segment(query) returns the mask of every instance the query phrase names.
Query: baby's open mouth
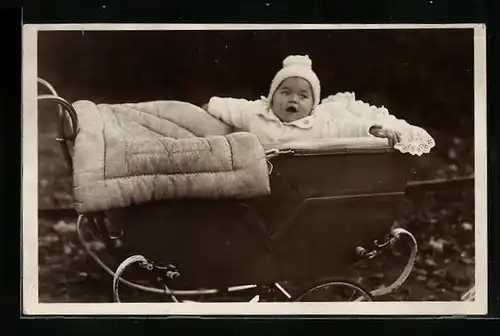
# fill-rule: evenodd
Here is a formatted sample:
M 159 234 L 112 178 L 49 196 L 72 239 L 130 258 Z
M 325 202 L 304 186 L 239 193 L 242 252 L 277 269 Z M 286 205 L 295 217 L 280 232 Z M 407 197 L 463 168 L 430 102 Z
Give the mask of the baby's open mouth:
M 289 106 L 291 107 L 287 107 L 286 110 L 286 111 L 291 113 L 295 113 L 297 112 L 297 108 L 294 106 Z

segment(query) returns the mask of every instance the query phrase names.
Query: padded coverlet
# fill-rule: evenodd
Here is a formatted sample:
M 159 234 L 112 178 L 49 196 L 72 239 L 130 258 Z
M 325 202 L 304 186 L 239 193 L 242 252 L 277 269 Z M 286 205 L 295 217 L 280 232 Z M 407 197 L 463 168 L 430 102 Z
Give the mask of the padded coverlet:
M 73 179 L 76 208 L 79 213 L 104 210 L 157 200 L 189 198 L 247 198 L 270 194 L 268 173 L 264 150 L 255 135 L 244 132 L 233 132 L 227 125 L 212 117 L 199 107 L 188 103 L 175 101 L 161 101 L 120 104 L 96 104 L 90 101 L 82 100 L 73 104 L 79 118 L 79 130 L 75 141 L 73 155 L 74 174 Z

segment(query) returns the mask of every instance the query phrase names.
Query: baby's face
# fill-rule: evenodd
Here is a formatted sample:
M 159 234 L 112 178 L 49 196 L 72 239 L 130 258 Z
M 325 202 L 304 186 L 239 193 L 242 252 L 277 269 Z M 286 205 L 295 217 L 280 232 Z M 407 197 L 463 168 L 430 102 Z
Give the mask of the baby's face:
M 302 78 L 296 77 L 289 77 L 280 84 L 273 97 L 271 107 L 274 113 L 284 122 L 291 122 L 306 117 L 311 113 L 313 106 L 313 96 L 311 87 L 308 81 Z

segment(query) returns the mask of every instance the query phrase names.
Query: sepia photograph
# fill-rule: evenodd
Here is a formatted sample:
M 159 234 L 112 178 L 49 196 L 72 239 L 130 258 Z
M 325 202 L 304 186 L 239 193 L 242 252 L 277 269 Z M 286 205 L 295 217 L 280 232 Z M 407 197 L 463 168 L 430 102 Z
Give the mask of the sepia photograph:
M 421 314 L 487 314 L 486 64 L 485 25 L 127 25 L 69 24 L 65 25 L 25 25 L 23 41 L 23 301 L 25 314 L 275 314 L 336 315 Z

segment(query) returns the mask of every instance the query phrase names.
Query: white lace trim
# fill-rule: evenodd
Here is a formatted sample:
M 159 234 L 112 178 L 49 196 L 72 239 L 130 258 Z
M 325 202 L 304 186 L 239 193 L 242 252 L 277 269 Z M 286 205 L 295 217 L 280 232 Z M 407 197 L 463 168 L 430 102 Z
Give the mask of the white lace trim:
M 352 112 L 352 116 L 366 120 L 372 121 L 385 127 L 390 128 L 401 133 L 401 141 L 393 147 L 403 153 L 407 153 L 420 156 L 430 152 L 435 145 L 435 140 L 423 129 L 417 126 L 411 125 L 402 119 L 399 119 L 389 113 L 389 111 L 383 106 L 379 108 L 377 107 L 355 99 L 355 93 L 345 92 L 330 96 L 322 100 L 322 104 L 333 102 L 337 103 L 344 104 L 348 111 Z

